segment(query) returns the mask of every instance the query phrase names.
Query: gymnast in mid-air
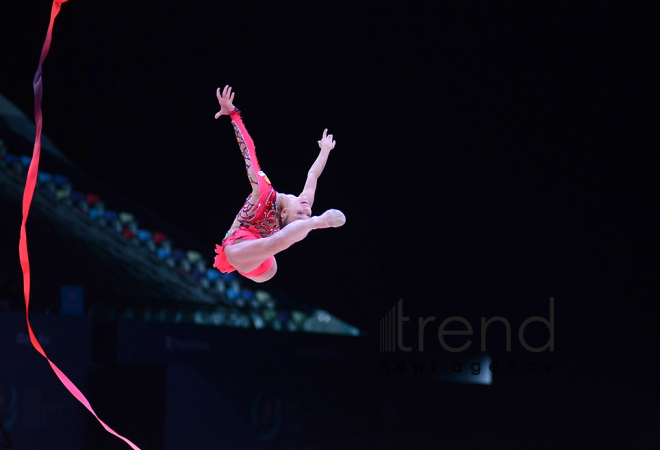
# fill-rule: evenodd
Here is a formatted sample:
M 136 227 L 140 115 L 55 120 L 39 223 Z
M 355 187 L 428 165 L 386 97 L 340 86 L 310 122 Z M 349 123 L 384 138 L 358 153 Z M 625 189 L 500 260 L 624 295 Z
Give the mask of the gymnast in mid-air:
M 274 255 L 286 249 L 305 238 L 312 229 L 344 226 L 346 219 L 341 211 L 334 209 L 327 210 L 321 216 L 312 216 L 312 208 L 318 179 L 324 169 L 329 155 L 335 144 L 332 134 L 327 134 L 327 128 L 318 142 L 320 149 L 319 155 L 308 172 L 305 185 L 299 196 L 276 192 L 266 174 L 260 169 L 255 152 L 255 146 L 242 121 L 239 110 L 233 106 L 234 94 L 228 85 L 223 90 L 217 89 L 217 96 L 221 109 L 215 116 L 216 120 L 225 114 L 230 116 L 238 143 L 245 162 L 248 177 L 252 190 L 220 245 L 216 245 L 216 254 L 214 267 L 226 274 L 236 270 L 245 277 L 260 283 L 271 279 L 277 271 L 277 264 Z

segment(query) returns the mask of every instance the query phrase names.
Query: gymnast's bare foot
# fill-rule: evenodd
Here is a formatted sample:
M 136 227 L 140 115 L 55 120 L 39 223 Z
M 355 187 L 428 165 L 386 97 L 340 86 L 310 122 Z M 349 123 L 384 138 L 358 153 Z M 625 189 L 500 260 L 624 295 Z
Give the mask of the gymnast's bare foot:
M 315 228 L 339 227 L 344 225 L 346 221 L 346 217 L 340 210 L 334 209 L 330 209 L 325 212 L 320 216 L 316 217 L 316 224 Z

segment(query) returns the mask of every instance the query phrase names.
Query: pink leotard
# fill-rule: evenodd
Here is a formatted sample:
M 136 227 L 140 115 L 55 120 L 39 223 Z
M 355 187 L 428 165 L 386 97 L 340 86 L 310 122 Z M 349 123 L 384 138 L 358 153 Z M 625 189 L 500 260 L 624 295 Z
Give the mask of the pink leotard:
M 260 169 L 256 155 L 254 144 L 243 123 L 238 109 L 234 109 L 230 114 L 235 133 L 248 170 L 248 174 L 251 184 L 258 184 L 259 196 L 256 202 L 251 202 L 251 195 L 247 197 L 246 202 L 237 215 L 238 228 L 232 227 L 227 233 L 221 245 L 216 245 L 217 256 L 215 257 L 214 266 L 223 273 L 229 273 L 237 270 L 227 260 L 224 247 L 233 244 L 237 239 L 250 240 L 268 237 L 280 230 L 279 220 L 277 216 L 277 194 L 265 173 Z M 248 273 L 238 272 L 247 277 L 261 275 L 270 269 L 274 262 L 272 255 L 254 270 Z M 253 180 L 250 175 L 250 167 L 258 180 Z

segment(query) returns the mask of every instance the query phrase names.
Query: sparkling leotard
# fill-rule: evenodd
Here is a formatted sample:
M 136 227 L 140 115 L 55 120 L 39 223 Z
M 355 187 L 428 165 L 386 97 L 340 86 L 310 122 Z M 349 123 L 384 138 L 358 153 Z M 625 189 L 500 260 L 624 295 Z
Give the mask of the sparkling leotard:
M 249 180 L 253 187 L 258 187 L 258 197 L 255 199 L 255 191 L 247 197 L 246 202 L 237 215 L 234 223 L 223 239 L 222 245 L 216 245 L 216 256 L 214 266 L 222 272 L 227 273 L 236 270 L 227 260 L 224 250 L 225 246 L 233 244 L 239 238 L 249 240 L 269 237 L 280 230 L 279 220 L 277 214 L 277 193 L 264 172 L 260 169 L 256 155 L 254 144 L 243 123 L 238 109 L 234 109 L 230 114 L 236 137 L 245 162 Z M 270 257 L 259 267 L 249 275 L 259 275 L 258 271 L 264 273 L 274 263 L 274 258 Z

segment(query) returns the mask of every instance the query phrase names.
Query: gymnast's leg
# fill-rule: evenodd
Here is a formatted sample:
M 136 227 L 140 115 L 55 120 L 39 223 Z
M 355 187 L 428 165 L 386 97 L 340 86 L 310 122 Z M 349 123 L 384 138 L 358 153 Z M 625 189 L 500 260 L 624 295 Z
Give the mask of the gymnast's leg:
M 319 216 L 313 217 L 307 220 L 298 220 L 289 224 L 276 233 L 268 237 L 254 240 L 244 240 L 225 246 L 225 252 L 228 262 L 240 272 L 247 273 L 255 269 L 268 258 L 288 248 L 295 243 L 304 239 L 312 229 L 316 229 L 342 226 L 346 220 L 344 214 L 339 210 L 331 209 Z

